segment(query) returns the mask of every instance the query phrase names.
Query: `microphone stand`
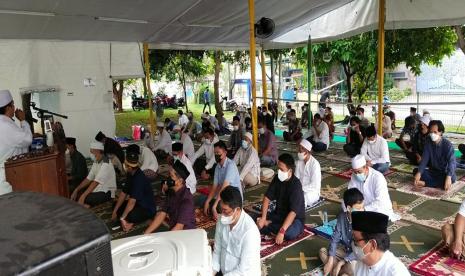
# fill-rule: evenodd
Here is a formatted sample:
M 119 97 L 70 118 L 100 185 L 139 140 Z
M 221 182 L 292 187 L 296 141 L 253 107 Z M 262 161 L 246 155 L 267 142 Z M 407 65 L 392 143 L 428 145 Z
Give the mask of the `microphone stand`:
M 30 108 L 31 106 L 33 110 L 37 111 L 37 115 L 41 120 L 41 125 L 43 136 L 44 141 L 46 141 L 46 135 L 45 131 L 44 118 L 46 114 L 49 115 L 60 117 L 66 119 L 68 119 L 68 116 L 60 114 L 43 109 L 36 107 L 36 103 L 32 102 L 30 104 Z

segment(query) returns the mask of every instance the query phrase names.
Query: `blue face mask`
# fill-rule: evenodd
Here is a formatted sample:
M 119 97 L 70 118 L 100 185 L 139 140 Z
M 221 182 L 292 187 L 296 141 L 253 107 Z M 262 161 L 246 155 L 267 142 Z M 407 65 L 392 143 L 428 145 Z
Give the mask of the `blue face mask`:
M 242 147 L 243 149 L 247 149 L 249 146 L 248 142 L 244 140 L 242 140 Z
M 355 177 L 358 181 L 363 182 L 366 180 L 366 175 L 363 173 L 359 173 L 361 174 L 355 174 Z

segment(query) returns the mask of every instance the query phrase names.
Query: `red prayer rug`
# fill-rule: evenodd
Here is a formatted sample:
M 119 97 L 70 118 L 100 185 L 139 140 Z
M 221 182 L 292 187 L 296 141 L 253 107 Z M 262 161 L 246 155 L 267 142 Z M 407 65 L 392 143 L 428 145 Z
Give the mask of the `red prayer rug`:
M 417 188 L 412 184 L 407 184 L 397 189 L 398 191 L 406 193 L 413 194 L 424 197 L 432 199 L 446 199 L 451 196 L 456 192 L 460 190 L 464 187 L 465 187 L 465 182 L 463 181 L 456 181 L 447 192 L 445 190 L 436 188 L 425 187 Z M 413 179 L 412 177 L 412 181 L 413 183 Z
M 450 257 L 448 248 L 442 243 L 437 246 L 428 253 L 415 262 L 410 265 L 409 268 L 411 271 L 419 275 L 428 276 L 457 276 L 465 274 L 465 262 L 455 259 Z
M 207 229 L 216 225 L 216 221 L 211 217 L 209 216 L 205 216 L 204 212 L 203 214 L 203 209 L 199 208 L 197 208 L 196 207 L 195 212 L 196 228 Z
M 299 235 L 296 239 L 289 241 L 284 241 L 281 245 L 277 245 L 275 242 L 275 237 L 262 235 L 261 248 L 260 254 L 262 260 L 270 257 L 296 244 L 314 235 L 310 230 L 310 226 L 305 224 L 303 233 Z

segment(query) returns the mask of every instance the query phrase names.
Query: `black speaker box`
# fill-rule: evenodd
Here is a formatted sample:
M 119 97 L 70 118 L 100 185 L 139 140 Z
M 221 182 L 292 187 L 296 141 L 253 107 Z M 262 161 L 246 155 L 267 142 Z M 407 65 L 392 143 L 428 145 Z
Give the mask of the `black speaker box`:
M 89 210 L 66 198 L 39 193 L 27 192 L 15 192 L 0 196 L 0 275 L 63 275 L 67 276 L 76 275 L 113 275 L 110 243 L 111 237 L 105 224 Z

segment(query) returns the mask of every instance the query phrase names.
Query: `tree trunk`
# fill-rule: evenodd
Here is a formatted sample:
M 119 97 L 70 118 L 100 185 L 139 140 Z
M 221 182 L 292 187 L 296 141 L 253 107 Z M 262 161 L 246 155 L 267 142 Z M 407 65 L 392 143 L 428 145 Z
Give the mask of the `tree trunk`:
M 124 88 L 124 81 L 122 80 L 116 80 L 118 81 L 113 81 L 113 94 L 115 99 L 118 106 L 118 112 L 123 112 L 122 101 L 122 96 Z
M 222 107 L 220 103 L 219 83 L 219 77 L 221 69 L 221 52 L 219 51 L 215 51 L 214 56 L 215 67 L 214 70 L 214 89 L 215 105 L 216 113 L 218 114 L 222 114 L 223 112 Z
M 229 99 L 232 99 L 233 97 L 233 92 L 235 85 L 236 76 L 237 72 L 237 68 L 236 64 L 233 64 L 233 77 L 230 81 L 229 92 Z
M 274 103 L 276 99 L 275 88 L 275 81 L 274 60 L 273 55 L 270 55 L 270 63 L 271 69 L 270 67 L 271 73 L 271 79 L 270 77 L 271 85 L 271 90 L 272 100 Z
M 465 42 L 464 31 L 462 26 L 454 26 L 455 31 L 457 35 L 458 39 L 457 43 L 459 47 L 465 55 Z
M 186 80 L 184 68 L 184 63 L 181 63 L 181 73 L 182 77 L 181 79 L 183 90 L 183 91 L 185 102 L 186 113 L 189 112 L 187 101 L 187 97 L 186 84 Z

